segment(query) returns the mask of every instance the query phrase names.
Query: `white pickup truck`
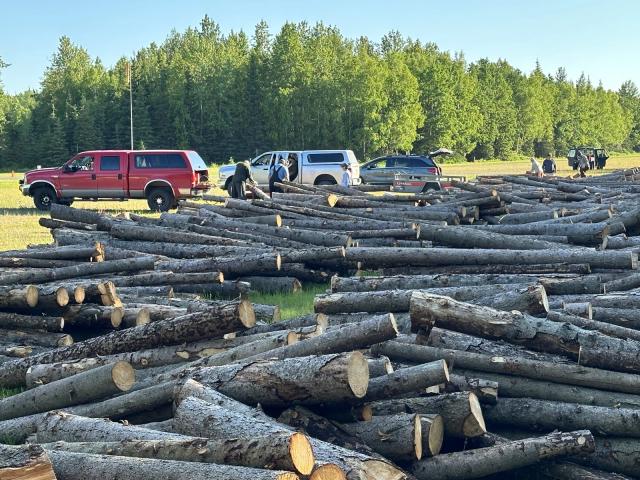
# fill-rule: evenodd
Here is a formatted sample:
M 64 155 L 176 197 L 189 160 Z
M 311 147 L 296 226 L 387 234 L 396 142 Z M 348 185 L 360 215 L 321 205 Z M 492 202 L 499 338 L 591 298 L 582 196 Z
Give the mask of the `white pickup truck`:
M 251 160 L 251 172 L 254 179 L 262 189 L 268 189 L 268 176 L 270 167 L 281 157 L 292 159 L 289 169 L 290 181 L 307 185 L 335 185 L 340 183 L 343 173 L 341 165 L 348 162 L 351 166 L 352 178 L 352 185 L 361 184 L 359 164 L 352 150 L 308 150 L 306 151 L 274 151 L 266 152 Z M 235 170 L 235 165 L 226 165 L 219 168 L 219 187 L 228 190 Z

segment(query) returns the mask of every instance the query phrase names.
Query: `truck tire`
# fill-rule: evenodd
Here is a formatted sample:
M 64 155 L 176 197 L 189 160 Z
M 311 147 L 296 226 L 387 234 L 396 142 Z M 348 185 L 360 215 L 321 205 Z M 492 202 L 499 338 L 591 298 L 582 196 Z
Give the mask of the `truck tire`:
M 170 189 L 166 188 L 154 188 L 149 191 L 147 195 L 147 199 L 148 205 L 151 211 L 158 212 L 166 212 L 174 206 L 176 202 L 173 194 Z
M 60 205 L 70 206 L 73 204 L 74 200 L 74 199 L 67 198 L 65 199 L 59 199 L 57 203 L 62 204 Z
M 59 203 L 55 192 L 53 188 L 44 186 L 45 187 L 39 187 L 35 189 L 32 196 L 33 196 L 34 203 L 37 209 L 41 211 L 49 211 L 53 203 Z
M 227 191 L 230 196 L 231 196 L 231 188 L 233 175 L 226 180 L 224 187 L 224 190 Z
M 337 185 L 337 184 L 336 180 L 332 177 L 327 175 L 322 175 L 316 179 L 314 184 L 317 186 L 324 186 Z

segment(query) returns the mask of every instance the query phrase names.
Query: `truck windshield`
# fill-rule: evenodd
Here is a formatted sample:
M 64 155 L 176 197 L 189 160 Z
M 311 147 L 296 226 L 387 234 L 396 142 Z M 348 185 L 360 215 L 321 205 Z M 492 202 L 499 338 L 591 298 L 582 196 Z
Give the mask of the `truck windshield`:
M 197 152 L 193 151 L 188 151 L 187 154 L 193 170 L 207 170 L 207 165 Z

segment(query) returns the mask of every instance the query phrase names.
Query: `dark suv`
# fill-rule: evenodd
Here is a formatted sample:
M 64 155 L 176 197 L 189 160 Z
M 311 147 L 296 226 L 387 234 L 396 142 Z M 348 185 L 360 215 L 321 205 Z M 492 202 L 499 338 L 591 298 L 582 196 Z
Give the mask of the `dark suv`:
M 363 164 L 360 168 L 360 174 L 363 184 L 393 185 L 395 174 L 418 175 L 441 175 L 442 171 L 431 156 L 425 155 L 391 155 L 389 156 L 380 157 Z

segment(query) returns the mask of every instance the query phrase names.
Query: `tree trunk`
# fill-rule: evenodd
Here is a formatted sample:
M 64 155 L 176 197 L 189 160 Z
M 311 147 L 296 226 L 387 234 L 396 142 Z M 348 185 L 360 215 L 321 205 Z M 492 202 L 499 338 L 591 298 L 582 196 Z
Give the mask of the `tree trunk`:
M 380 454 L 394 461 L 407 462 L 418 460 L 422 458 L 423 447 L 422 442 L 422 426 L 420 415 L 412 414 L 398 414 L 386 416 L 374 417 L 370 421 L 344 424 L 340 427 L 350 434 L 358 438 Z M 442 442 L 443 430 L 440 429 L 440 442 Z
M 22 311 L 34 308 L 38 303 L 39 293 L 37 287 L 32 285 L 27 286 L 0 286 L 0 308 L 5 309 L 14 309 Z
M 453 374 L 449 376 L 449 381 L 444 388 L 443 393 L 467 392 L 471 392 L 477 397 L 480 403 L 487 403 L 493 405 L 498 401 L 498 382 L 494 382 L 485 378 L 477 378 L 480 376 L 484 377 L 484 374 L 480 375 L 476 372 L 470 372 L 468 376 Z
M 72 306 L 66 309 L 63 315 L 64 320 L 67 327 L 71 327 L 91 329 L 108 329 L 120 327 L 124 313 L 123 307 L 118 307 L 87 304 Z
M 215 297 L 216 298 L 235 299 L 239 297 L 246 297 L 250 292 L 250 285 L 245 282 L 233 280 L 234 281 L 225 281 L 221 283 L 208 283 L 204 284 L 200 283 L 194 284 L 179 284 L 173 285 L 174 292 L 180 294 L 188 293 L 197 294 L 207 294 Z
M 0 328 L 9 329 L 19 329 L 23 328 L 28 329 L 44 330 L 50 332 L 61 332 L 64 328 L 65 323 L 62 317 L 33 316 L 4 312 L 0 312 Z
M 640 331 L 632 328 L 628 328 L 609 323 L 589 319 L 557 312 L 552 311 L 547 313 L 547 319 L 552 321 L 559 322 L 569 323 L 583 329 L 588 330 L 596 331 L 606 335 L 622 339 L 629 339 L 637 341 L 640 341 Z
M 393 399 L 367 403 L 373 416 L 395 415 L 402 413 L 433 414 L 441 415 L 444 422 L 445 435 L 460 438 L 475 437 L 483 434 L 487 431 L 479 402 L 476 396 L 470 392 L 458 392 L 460 393 L 444 394 L 428 397 Z
M 304 357 L 271 361 L 245 361 L 241 364 L 229 365 L 222 367 L 210 367 L 197 370 L 190 377 L 218 390 L 222 393 L 245 403 L 254 404 L 259 403 L 266 406 L 285 406 L 290 402 L 305 404 L 332 403 L 356 400 L 365 396 L 369 380 L 367 361 L 361 353 L 355 352 L 348 354 L 339 354 Z
M 242 277 L 238 280 L 250 283 L 252 290 L 257 292 L 271 294 L 286 294 L 297 293 L 302 290 L 302 284 L 294 277 L 276 277 L 254 276 L 249 277 Z
M 425 318 L 428 325 L 436 320 L 441 327 L 487 338 L 502 339 L 511 343 L 524 345 L 535 350 L 566 355 L 576 359 L 581 346 L 585 346 L 615 349 L 631 350 L 639 348 L 636 342 L 618 339 L 595 333 L 567 324 L 543 320 L 516 312 L 502 312 L 491 308 L 464 303 L 445 297 L 417 292 L 413 294 L 411 301 L 420 306 L 420 310 L 412 310 L 412 325 L 416 328 L 420 327 Z
M 37 445 L 23 445 L 19 446 L 7 445 L 0 445 L 0 477 L 4 480 L 56 480 L 56 476 L 48 456 L 41 446 Z
M 546 264 L 509 265 L 505 264 L 477 265 L 451 265 L 445 266 L 415 267 L 409 266 L 382 268 L 383 275 L 409 275 L 470 274 L 474 275 L 479 274 L 551 274 L 559 273 L 588 274 L 592 271 L 589 264 L 585 263 L 579 264 L 569 264 L 562 262 Z
M 639 350 L 629 351 L 614 350 L 601 348 L 584 347 L 580 349 L 580 354 L 578 360 L 579 364 L 594 368 L 639 374 L 640 372 L 640 354 Z
M 107 478 L 126 480 L 178 480 L 186 478 L 193 480 L 227 480 L 232 478 L 236 480 L 298 480 L 298 476 L 291 472 L 258 469 L 246 467 L 179 461 L 147 459 L 108 455 L 99 455 L 63 452 L 49 449 L 48 453 L 52 460 L 56 474 L 62 478 L 69 480 L 101 480 Z
M 41 259 L 5 257 L 0 256 L 0 268 L 12 269 L 14 268 L 18 269 L 33 268 L 47 268 L 62 267 L 74 265 L 78 265 L 80 262 L 69 260 L 55 260 Z
M 393 373 L 394 369 L 389 358 L 384 356 L 381 356 L 373 358 L 368 358 L 367 361 L 369 366 L 369 370 L 370 378 L 371 379 L 387 375 Z M 368 390 L 369 391 L 371 387 L 371 382 Z
M 206 439 L 184 440 L 125 440 L 118 442 L 80 442 L 76 443 L 60 442 L 45 445 L 47 450 L 66 451 L 70 452 L 180 461 L 190 462 L 211 463 L 261 468 L 268 466 L 275 469 L 295 471 L 307 476 L 311 473 L 314 463 L 314 458 L 310 442 L 303 434 L 282 432 L 271 437 L 255 436 L 251 438 Z
M 412 467 L 411 472 L 420 480 L 459 480 L 477 478 L 534 464 L 540 461 L 570 454 L 594 452 L 594 438 L 588 430 L 580 430 L 566 433 L 555 432 L 545 436 L 509 442 L 492 447 L 445 454 L 429 459 L 417 462 Z
M 496 405 L 485 406 L 484 412 L 487 423 L 495 425 L 512 426 L 529 429 L 534 427 L 550 431 L 556 429 L 589 429 L 608 435 L 615 435 L 629 437 L 640 437 L 640 419 L 635 409 L 616 408 L 540 400 L 525 398 L 501 398 Z
M 633 478 L 637 478 L 638 472 L 638 453 L 640 450 L 640 440 L 629 438 L 616 438 L 596 437 L 595 452 L 589 455 L 582 455 L 574 460 L 604 470 L 632 476 Z
M 368 401 L 377 400 L 381 400 L 395 397 L 410 393 L 422 393 L 426 389 L 433 386 L 445 383 L 449 381 L 449 374 L 446 362 L 443 360 L 440 361 L 427 363 L 411 367 L 398 369 L 392 373 L 379 377 L 370 380 L 365 399 Z
M 0 275 L 0 283 L 5 285 L 31 283 L 40 283 L 73 278 L 90 276 L 100 274 L 130 271 L 153 270 L 155 262 L 153 258 L 143 257 L 130 259 L 99 262 L 85 263 L 72 266 L 48 269 L 39 269 L 32 271 L 10 274 Z
M 592 306 L 592 315 L 595 320 L 633 329 L 640 329 L 640 314 L 636 308 L 634 308 L 622 299 L 620 299 L 619 305 L 623 305 L 627 308 L 620 308 Z
M 261 322 L 272 323 L 278 322 L 280 319 L 280 307 L 276 305 L 253 304 L 256 320 Z
M 390 341 L 379 345 L 372 349 L 372 353 L 386 355 L 393 359 L 410 361 L 416 363 L 421 363 L 445 359 L 448 363 L 460 368 L 483 372 L 490 372 L 521 376 L 529 378 L 573 385 L 583 386 L 624 393 L 640 394 L 640 386 L 636 375 L 608 371 L 592 368 L 583 367 L 578 365 L 538 361 L 516 357 L 497 357 L 493 356 L 447 349 L 434 348 L 426 346 L 411 345 Z
M 564 384 L 532 379 L 518 376 L 468 370 L 455 370 L 465 376 L 476 376 L 498 383 L 500 398 L 530 398 L 543 400 L 618 408 L 627 408 L 640 409 L 640 396 L 602 390 L 593 388 L 572 386 Z
M 524 250 L 466 249 L 444 248 L 431 249 L 417 248 L 348 248 L 345 259 L 360 262 L 363 266 L 376 268 L 388 266 L 425 266 L 478 265 L 531 265 L 555 263 L 582 264 L 588 264 L 592 267 L 605 268 L 636 269 L 638 265 L 638 255 L 634 253 L 621 251 L 596 251 L 585 249 L 564 249 L 553 251 L 539 250 L 533 251 Z M 526 269 L 523 273 L 530 273 Z
M 565 315 L 576 316 L 588 320 L 592 319 L 592 308 L 590 302 L 582 302 L 580 303 L 564 303 L 562 309 Z
M 72 360 L 97 355 L 104 355 L 174 344 L 217 336 L 255 325 L 255 317 L 249 302 L 242 301 L 238 303 L 230 303 L 225 306 L 213 306 L 208 310 L 187 315 L 170 320 L 161 321 L 116 332 L 79 342 L 74 345 L 33 356 L 0 364 L 0 385 L 7 387 L 24 385 L 26 371 L 30 366 L 42 363 L 48 363 L 65 360 Z
M 280 270 L 281 263 L 281 259 L 278 254 L 271 252 L 242 257 L 228 257 L 223 259 L 211 258 L 188 260 L 175 260 L 162 262 L 158 262 L 157 267 L 158 270 L 166 270 L 183 273 L 209 271 L 222 272 L 225 276 L 230 275 L 234 275 L 238 276 L 256 274 L 265 274 Z
M 224 275 L 220 272 L 212 272 L 210 271 L 198 273 L 177 273 L 165 271 L 117 277 L 110 277 L 110 279 L 118 289 L 125 287 L 169 286 L 170 285 L 187 283 L 222 283 L 224 280 Z
M 0 337 L 4 343 L 10 343 L 20 345 L 28 345 L 48 347 L 63 347 L 73 345 L 73 339 L 70 335 L 63 333 L 42 332 L 30 330 L 20 331 L 22 330 L 13 330 L 0 329 Z
M 0 400 L 0 420 L 8 419 L 43 412 L 76 404 L 80 404 L 97 400 L 128 390 L 132 387 L 135 381 L 135 373 L 131 365 L 125 362 L 116 362 L 118 363 L 103 366 L 96 369 L 50 383 Z
M 171 243 L 185 243 L 205 245 L 238 245 L 243 246 L 245 242 L 220 236 L 213 236 L 190 232 L 186 232 L 182 229 L 162 227 L 156 226 L 150 227 L 131 225 L 115 225 L 110 232 L 114 237 L 124 240 L 147 241 Z
M 0 257 L 7 257 L 56 260 L 73 260 L 86 261 L 93 260 L 97 261 L 104 254 L 102 245 L 97 243 L 93 246 L 84 247 L 75 245 L 71 246 L 57 246 L 48 248 L 38 249 L 15 250 L 0 252 Z

